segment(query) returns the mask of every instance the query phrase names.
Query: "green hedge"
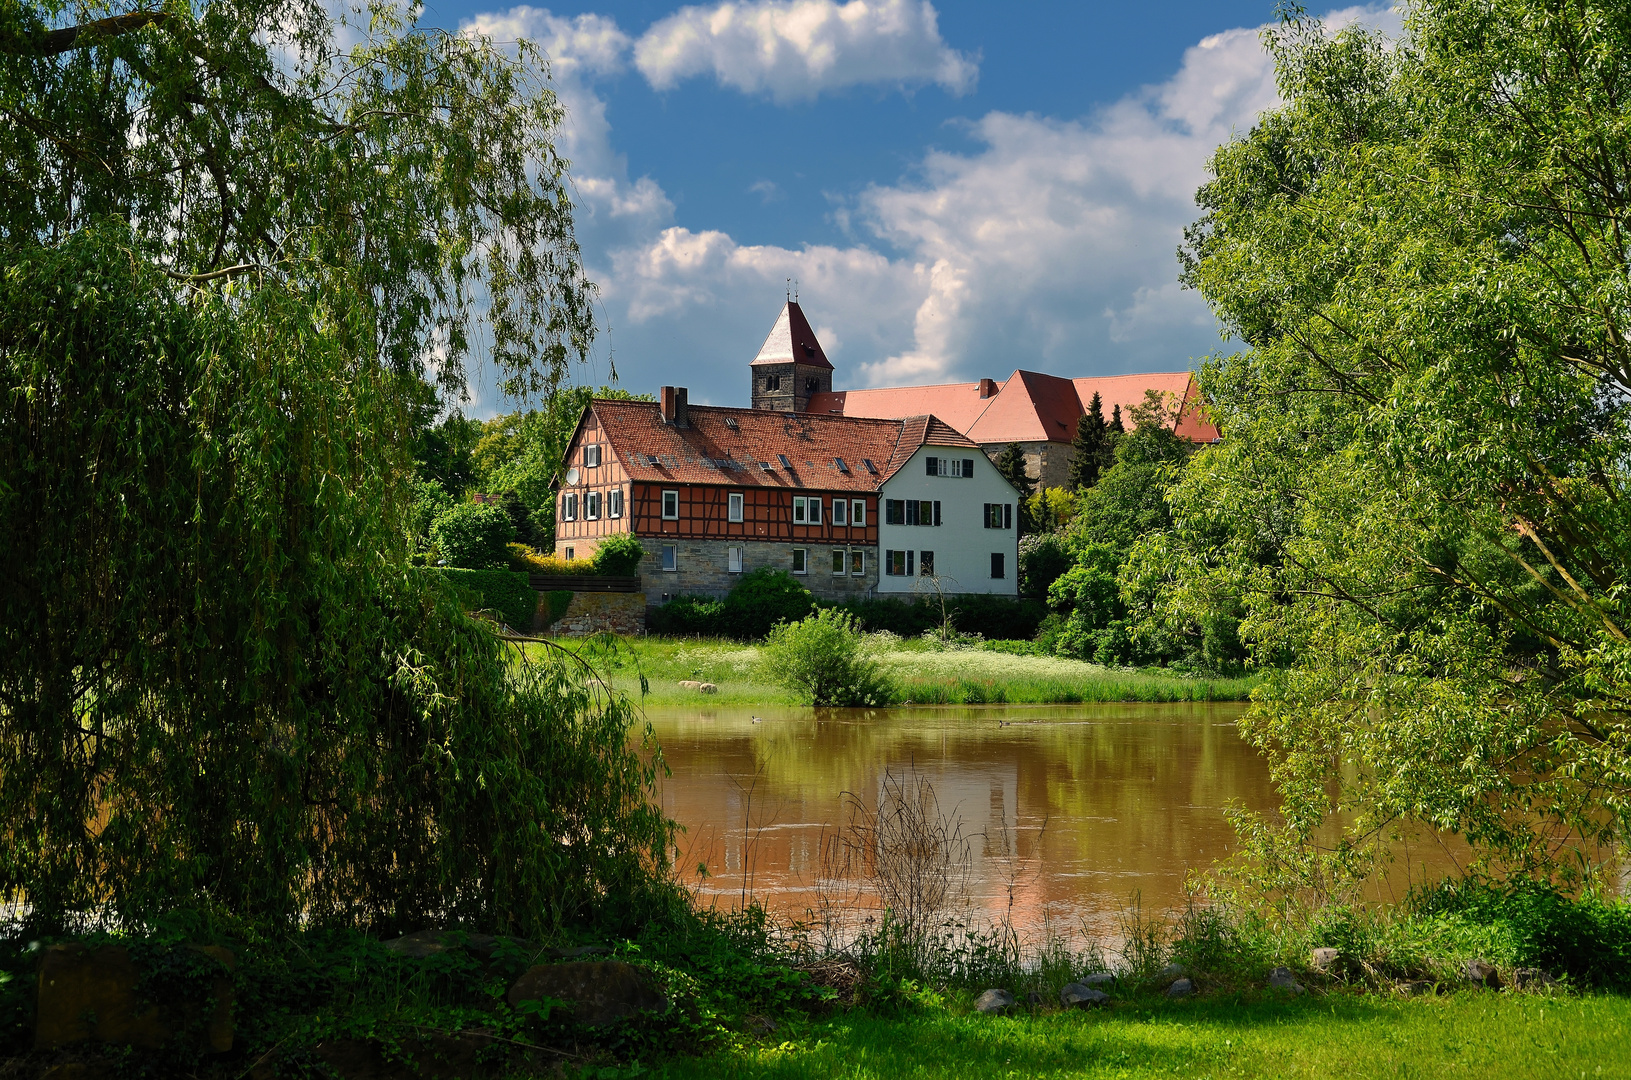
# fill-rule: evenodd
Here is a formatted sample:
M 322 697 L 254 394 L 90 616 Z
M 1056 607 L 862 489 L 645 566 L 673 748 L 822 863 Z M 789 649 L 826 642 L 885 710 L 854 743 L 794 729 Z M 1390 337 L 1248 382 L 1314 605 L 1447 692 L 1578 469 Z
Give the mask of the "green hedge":
M 438 568 L 433 571 L 441 574 L 462 593 L 474 599 L 471 607 L 496 611 L 508 626 L 524 633 L 530 631 L 538 603 L 538 594 L 531 588 L 527 574 L 506 570 L 476 570 L 449 568 Z

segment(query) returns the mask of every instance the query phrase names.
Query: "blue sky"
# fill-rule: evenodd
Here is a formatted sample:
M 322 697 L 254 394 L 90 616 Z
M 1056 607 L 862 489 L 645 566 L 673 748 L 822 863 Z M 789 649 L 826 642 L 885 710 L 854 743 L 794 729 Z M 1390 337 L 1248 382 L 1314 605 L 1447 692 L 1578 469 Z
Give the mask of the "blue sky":
M 690 385 L 693 401 L 746 405 L 746 367 L 775 318 L 789 276 L 836 369 L 836 388 L 1005 377 L 1019 367 L 1070 376 L 1188 368 L 1222 344 L 1203 303 L 1176 287 L 1176 249 L 1210 150 L 1274 102 L 1273 74 L 1256 35 L 1273 14 L 1269 0 L 1163 3 L 930 3 L 921 0 L 734 0 L 693 5 L 645 2 L 506 7 L 467 1 L 429 5 L 422 23 L 533 39 L 551 56 L 555 86 L 569 110 L 564 149 L 573 161 L 580 238 L 609 329 L 579 381 L 602 382 L 613 359 L 624 388 L 653 391 L 662 382 Z M 476 371 L 467 412 L 480 417 L 505 407 Z M 1343 9 L 1333 20 L 1394 21 L 1376 9 Z

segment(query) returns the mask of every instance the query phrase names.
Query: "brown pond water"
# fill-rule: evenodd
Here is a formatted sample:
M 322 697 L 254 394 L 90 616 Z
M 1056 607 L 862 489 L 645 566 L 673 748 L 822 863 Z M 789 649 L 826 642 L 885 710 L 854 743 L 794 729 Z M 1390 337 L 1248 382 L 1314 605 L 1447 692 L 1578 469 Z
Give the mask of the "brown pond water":
M 1147 912 L 1167 912 L 1184 905 L 1186 875 L 1228 854 L 1234 839 L 1223 812 L 1231 803 L 1264 812 L 1277 805 L 1263 759 L 1240 739 L 1235 726 L 1241 703 L 946 707 L 862 711 L 720 707 L 652 708 L 648 711 L 672 774 L 661 786 L 663 810 L 684 826 L 679 863 L 688 882 L 701 862 L 709 872 L 696 886 L 703 902 L 732 908 L 749 896 L 786 916 L 800 918 L 819 906 L 822 833 L 843 820 L 845 791 L 875 804 L 886 772 L 913 769 L 932 783 L 942 815 L 955 819 L 970 842 L 969 897 L 988 914 L 1032 929 L 1043 923 L 1113 938 L 1135 895 Z M 1411 875 L 1442 874 L 1449 859 L 1436 851 L 1403 853 L 1381 895 L 1402 894 Z

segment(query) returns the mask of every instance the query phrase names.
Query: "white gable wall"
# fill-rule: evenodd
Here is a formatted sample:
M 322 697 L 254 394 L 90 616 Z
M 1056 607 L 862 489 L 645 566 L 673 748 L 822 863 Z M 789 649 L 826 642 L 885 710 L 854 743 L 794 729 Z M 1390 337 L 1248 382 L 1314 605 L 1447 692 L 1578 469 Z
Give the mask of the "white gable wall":
M 934 595 L 935 589 L 922 575 L 922 551 L 933 551 L 934 571 L 944 592 L 1017 595 L 1017 542 L 1018 494 L 981 450 L 968 447 L 937 447 L 930 445 L 919 448 L 910 461 L 881 486 L 880 496 L 877 592 L 888 595 Z M 887 510 L 888 500 L 940 501 L 941 525 L 890 525 Z M 974 461 L 972 478 L 926 475 L 927 457 Z M 1013 528 L 986 529 L 983 508 L 988 503 L 1012 506 Z M 912 551 L 912 576 L 890 574 L 889 551 Z M 1003 554 L 1004 578 L 992 579 L 991 554 Z

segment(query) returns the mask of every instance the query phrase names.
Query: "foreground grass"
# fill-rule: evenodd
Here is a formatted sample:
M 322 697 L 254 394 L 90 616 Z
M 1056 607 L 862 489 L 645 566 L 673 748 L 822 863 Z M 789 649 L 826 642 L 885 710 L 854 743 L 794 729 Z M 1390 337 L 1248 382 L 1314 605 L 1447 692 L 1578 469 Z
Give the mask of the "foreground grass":
M 1116 1008 L 1105 1012 L 1047 1012 L 996 1018 L 968 1013 L 966 1001 L 894 1021 L 856 1011 L 826 1022 L 787 1026 L 768 1038 L 700 1059 L 669 1062 L 658 1074 L 674 1078 L 788 1078 L 880 1080 L 897 1077 L 1301 1077 L 1358 1080 L 1373 1077 L 1631 1077 L 1631 1000 L 1615 996 L 1554 997 L 1466 991 L 1444 998 L 1390 999 L 1346 994 L 1254 1003 L 1215 999 Z
M 900 690 L 899 704 L 1055 704 L 1081 702 L 1245 700 L 1255 680 L 1191 677 L 1174 673 L 1113 668 L 1064 658 L 1016 655 L 979 648 L 935 649 L 918 640 L 880 643 L 876 655 Z M 719 690 L 707 699 L 718 704 L 761 705 L 800 703 L 791 692 L 766 680 L 759 667 L 759 649 L 723 639 L 621 638 L 619 651 L 601 654 L 595 643 L 561 638 L 557 643 L 610 670 L 614 687 L 637 695 L 641 672 L 649 682 L 649 704 L 679 704 L 698 700 L 697 691 L 678 686 L 681 681 L 713 682 Z

